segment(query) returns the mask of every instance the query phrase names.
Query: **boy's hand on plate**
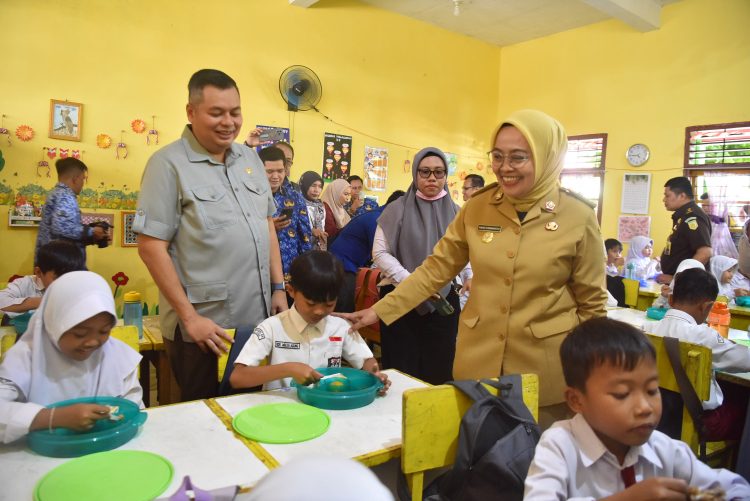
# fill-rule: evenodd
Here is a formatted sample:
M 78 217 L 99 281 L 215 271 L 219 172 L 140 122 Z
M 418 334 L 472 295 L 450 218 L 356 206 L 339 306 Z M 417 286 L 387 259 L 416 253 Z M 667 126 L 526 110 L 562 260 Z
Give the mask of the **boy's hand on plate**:
M 307 385 L 315 382 L 321 379 L 324 376 L 311 367 L 306 364 L 297 362 L 290 362 L 288 365 L 289 374 L 298 384 Z

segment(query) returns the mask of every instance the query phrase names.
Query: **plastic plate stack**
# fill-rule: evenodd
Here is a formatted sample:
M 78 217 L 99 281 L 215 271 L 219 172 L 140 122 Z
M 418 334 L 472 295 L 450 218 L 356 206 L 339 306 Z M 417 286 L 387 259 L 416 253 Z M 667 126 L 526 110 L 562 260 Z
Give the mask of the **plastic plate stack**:
M 300 400 L 309 405 L 324 409 L 337 410 L 354 409 L 368 405 L 373 402 L 378 392 L 383 386 L 382 382 L 372 373 L 356 369 L 343 367 L 334 367 L 330 368 L 318 368 L 317 371 L 325 376 L 340 373 L 345 377 L 339 378 L 329 378 L 310 386 L 294 384 L 297 389 L 297 394 Z
M 107 451 L 123 445 L 134 437 L 142 424 L 146 421 L 147 414 L 139 409 L 138 405 L 131 401 L 125 399 L 113 397 L 88 397 L 64 401 L 48 406 L 57 408 L 80 403 L 92 403 L 102 405 L 119 407 L 118 415 L 123 417 L 118 420 L 103 419 L 96 422 L 94 428 L 86 432 L 78 432 L 64 428 L 58 428 L 51 430 L 41 430 L 28 433 L 28 445 L 35 452 L 41 455 L 53 457 L 76 457 L 98 452 Z

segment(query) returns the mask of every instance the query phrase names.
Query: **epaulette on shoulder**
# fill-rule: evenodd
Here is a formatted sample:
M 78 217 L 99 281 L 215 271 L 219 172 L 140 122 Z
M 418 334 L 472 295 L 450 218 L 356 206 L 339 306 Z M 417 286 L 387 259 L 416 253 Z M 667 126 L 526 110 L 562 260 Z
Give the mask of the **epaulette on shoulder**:
M 596 207 L 596 205 L 579 193 L 564 187 L 561 187 L 560 190 L 564 193 L 574 198 L 575 198 L 584 203 L 592 209 Z

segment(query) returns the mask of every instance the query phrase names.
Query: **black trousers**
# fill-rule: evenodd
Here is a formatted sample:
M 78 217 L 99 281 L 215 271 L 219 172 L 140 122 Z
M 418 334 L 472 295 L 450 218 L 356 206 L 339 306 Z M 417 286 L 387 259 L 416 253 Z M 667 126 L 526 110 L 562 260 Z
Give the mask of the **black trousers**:
M 459 297 L 452 289 L 447 298 L 454 310 L 451 315 L 443 316 L 436 312 L 421 316 L 414 309 L 389 326 L 380 321 L 381 335 L 382 363 L 383 368 L 394 368 L 432 384 L 442 384 L 452 379 L 452 372 L 460 308 Z M 380 289 L 381 299 L 395 288 L 387 284 Z
M 179 325 L 175 328 L 174 341 L 164 339 L 164 344 L 173 373 L 180 389 L 180 401 L 187 401 L 216 397 L 218 393 L 217 368 L 217 356 L 212 352 L 204 353 L 196 343 L 184 342 Z

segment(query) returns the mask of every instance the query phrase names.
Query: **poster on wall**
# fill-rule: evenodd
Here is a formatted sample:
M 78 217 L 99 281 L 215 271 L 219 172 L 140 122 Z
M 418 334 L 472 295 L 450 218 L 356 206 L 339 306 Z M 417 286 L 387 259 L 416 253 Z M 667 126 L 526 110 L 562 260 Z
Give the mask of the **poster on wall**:
M 650 230 L 650 222 L 651 218 L 648 216 L 624 216 L 620 215 L 618 221 L 618 240 L 623 243 L 631 241 L 633 236 L 649 236 Z
M 364 158 L 364 185 L 366 190 L 371 191 L 385 191 L 386 189 L 388 158 L 388 150 L 385 148 L 366 146 Z
M 629 214 L 648 214 L 651 179 L 651 174 L 645 173 L 625 173 L 623 181 L 622 192 L 621 212 Z
M 279 141 L 290 142 L 290 132 L 288 128 L 260 125 L 256 125 L 256 128 L 261 131 L 260 144 L 256 147 L 256 151 L 260 152 L 262 149 L 272 145 Z
M 341 178 L 346 179 L 350 176 L 352 136 L 324 133 L 322 177 L 325 183 Z
M 446 160 L 448 161 L 448 165 L 446 167 L 448 176 L 455 175 L 457 168 L 458 162 L 457 155 L 453 153 L 445 152 Z

